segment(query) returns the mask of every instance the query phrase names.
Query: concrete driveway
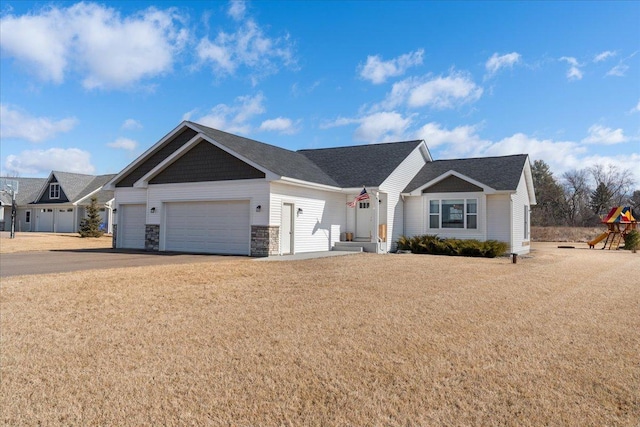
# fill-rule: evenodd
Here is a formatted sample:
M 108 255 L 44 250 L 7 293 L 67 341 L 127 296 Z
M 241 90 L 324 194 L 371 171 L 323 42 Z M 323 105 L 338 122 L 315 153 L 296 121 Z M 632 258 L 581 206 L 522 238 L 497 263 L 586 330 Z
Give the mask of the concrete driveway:
M 141 251 L 132 251 L 108 249 L 84 249 L 80 250 L 57 250 L 37 252 L 27 252 L 9 253 L 0 255 L 0 277 L 7 277 L 12 276 L 56 273 L 85 270 L 158 265 L 173 264 L 182 264 L 200 262 L 217 262 L 233 259 L 250 259 L 246 257 L 168 253 L 153 253 Z

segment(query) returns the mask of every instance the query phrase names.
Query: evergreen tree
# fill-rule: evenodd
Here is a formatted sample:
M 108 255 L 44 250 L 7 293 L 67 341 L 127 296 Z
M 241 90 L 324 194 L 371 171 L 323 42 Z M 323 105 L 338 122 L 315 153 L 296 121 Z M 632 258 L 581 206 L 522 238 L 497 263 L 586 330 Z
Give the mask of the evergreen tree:
M 102 221 L 97 203 L 97 199 L 94 195 L 91 199 L 90 205 L 87 208 L 86 217 L 81 221 L 80 226 L 79 233 L 81 237 L 100 237 L 105 233 L 101 230 L 100 225 Z
M 597 187 L 591 194 L 590 206 L 594 213 L 599 216 L 606 213 L 612 206 L 611 200 L 613 196 L 611 192 L 604 182 L 600 182 Z
M 564 223 L 565 205 L 564 193 L 561 185 L 557 182 L 552 173 L 548 164 L 541 160 L 535 160 L 532 166 L 532 175 L 537 203 L 537 205 L 532 206 L 531 221 L 531 225 L 536 226 L 546 226 L 561 225 Z

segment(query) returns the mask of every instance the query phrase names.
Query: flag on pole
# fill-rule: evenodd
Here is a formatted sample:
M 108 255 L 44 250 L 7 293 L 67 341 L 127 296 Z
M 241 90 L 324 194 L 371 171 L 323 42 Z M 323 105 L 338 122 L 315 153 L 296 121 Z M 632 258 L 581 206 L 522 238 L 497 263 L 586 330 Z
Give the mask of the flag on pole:
M 366 188 L 363 188 L 359 195 L 351 202 L 349 202 L 346 204 L 350 207 L 355 207 L 357 202 L 360 202 L 358 201 L 369 199 L 369 196 L 366 190 Z

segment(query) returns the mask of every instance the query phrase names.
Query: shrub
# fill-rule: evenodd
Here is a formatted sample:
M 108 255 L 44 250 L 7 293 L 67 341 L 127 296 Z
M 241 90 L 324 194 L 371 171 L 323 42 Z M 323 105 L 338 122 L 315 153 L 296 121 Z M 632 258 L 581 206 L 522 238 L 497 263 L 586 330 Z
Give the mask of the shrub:
M 420 235 L 411 237 L 402 236 L 398 239 L 397 244 L 399 250 L 409 250 L 414 253 L 421 254 L 427 254 L 457 256 L 482 257 L 494 258 L 507 252 L 508 246 L 506 243 L 494 240 L 481 241 L 473 239 L 447 239 L 441 238 L 436 235 Z
M 625 242 L 624 249 L 628 250 L 635 251 L 639 248 L 640 248 L 640 234 L 636 229 L 632 230 L 625 236 L 624 240 Z

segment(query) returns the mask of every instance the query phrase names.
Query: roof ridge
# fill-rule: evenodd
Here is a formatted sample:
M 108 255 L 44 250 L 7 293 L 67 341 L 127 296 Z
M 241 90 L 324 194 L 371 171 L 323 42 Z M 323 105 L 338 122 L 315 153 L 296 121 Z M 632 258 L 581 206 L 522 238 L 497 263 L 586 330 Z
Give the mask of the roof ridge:
M 520 153 L 522 154 L 499 155 L 493 156 L 479 156 L 475 157 L 459 158 L 443 159 L 433 160 L 432 162 L 454 161 L 457 160 L 470 160 L 485 159 L 498 158 L 513 157 L 528 156 L 528 154 L 524 153 Z
M 360 144 L 343 146 L 335 147 L 311 148 L 297 150 L 296 152 L 309 151 L 333 150 L 338 149 L 353 148 L 366 147 L 386 145 L 397 144 L 414 143 L 418 143 L 424 141 L 416 139 L 417 140 L 398 141 L 388 142 L 384 142 L 369 144 Z

